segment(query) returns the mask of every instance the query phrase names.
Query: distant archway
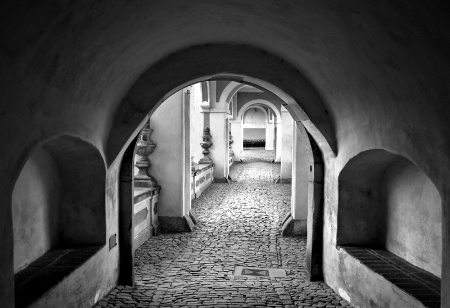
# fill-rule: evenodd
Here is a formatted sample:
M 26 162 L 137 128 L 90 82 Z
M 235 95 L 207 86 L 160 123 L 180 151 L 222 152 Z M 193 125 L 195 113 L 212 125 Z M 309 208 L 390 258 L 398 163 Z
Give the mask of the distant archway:
M 281 121 L 281 115 L 277 108 L 270 102 L 266 100 L 262 99 L 256 99 L 258 100 L 253 100 L 249 102 L 248 102 L 242 106 L 238 113 L 238 119 L 242 119 L 242 117 L 246 110 L 248 110 L 252 106 L 256 104 L 267 106 L 276 116 L 277 117 L 277 121 Z
M 246 84 L 238 83 L 240 82 L 231 81 L 225 88 L 222 92 L 220 97 L 219 102 L 229 102 L 231 99 L 238 91 L 247 86 Z

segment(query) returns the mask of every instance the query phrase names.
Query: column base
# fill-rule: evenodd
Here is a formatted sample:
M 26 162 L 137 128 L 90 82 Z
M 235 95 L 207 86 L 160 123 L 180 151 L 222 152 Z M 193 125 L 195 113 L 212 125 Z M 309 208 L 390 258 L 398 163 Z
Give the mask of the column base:
M 199 220 L 197 215 L 193 209 L 192 208 L 189 212 L 189 216 L 194 224 L 197 225 L 199 224 Z
M 153 178 L 143 179 L 137 179 L 135 178 L 134 182 L 134 186 L 137 188 L 145 188 L 154 189 L 158 188 L 158 186 L 157 182 Z
M 159 235 L 159 234 L 161 231 L 161 227 L 159 222 L 155 223 L 154 223 L 152 227 L 152 232 L 153 236 L 155 236 Z
M 159 219 L 161 228 L 161 232 L 166 233 L 187 232 L 191 232 L 193 231 L 195 226 L 189 214 L 187 214 L 182 217 L 159 216 Z
M 214 177 L 214 182 L 217 183 L 229 183 L 231 182 L 231 178 L 227 177 L 220 178 L 216 177 Z
M 284 220 L 282 227 L 282 236 L 293 237 L 307 236 L 307 219 L 300 219 L 296 220 L 292 218 L 291 214 L 288 214 Z
M 280 183 L 292 183 L 292 178 L 280 178 L 279 184 Z
M 305 278 L 307 281 L 308 282 L 315 282 L 324 281 L 324 279 L 323 274 L 321 270 L 317 268 L 310 270 L 311 269 L 307 268 L 305 270 Z M 308 265 L 306 266 L 308 267 Z
M 199 164 L 213 164 L 213 161 L 208 157 L 204 157 L 199 160 Z

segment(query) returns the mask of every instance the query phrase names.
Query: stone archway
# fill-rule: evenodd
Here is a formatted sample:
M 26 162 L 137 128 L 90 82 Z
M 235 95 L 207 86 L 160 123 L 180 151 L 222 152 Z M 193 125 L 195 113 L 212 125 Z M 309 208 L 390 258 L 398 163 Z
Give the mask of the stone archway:
M 275 57 L 246 46 L 216 45 L 194 47 L 166 58 L 143 74 L 131 88 L 120 104 L 116 111 L 106 147 L 108 160 L 112 162 L 124 145 L 130 143 L 130 135 L 135 134 L 137 126 L 147 114 L 151 113 L 171 95 L 188 85 L 207 80 L 231 80 L 271 92 L 284 101 L 286 107 L 296 122 L 301 122 L 317 144 L 321 151 L 323 158 L 335 156 L 336 144 L 331 122 L 328 116 L 323 103 L 312 85 L 300 74 L 284 62 L 280 63 Z M 323 211 L 323 202 L 318 202 L 310 213 L 314 219 L 310 219 L 308 230 L 311 230 L 307 248 L 309 252 L 315 249 L 316 253 L 311 253 L 308 257 L 309 267 L 321 273 L 322 252 L 321 245 L 321 232 L 313 232 L 323 228 L 323 217 L 319 217 Z M 229 55 L 239 53 L 238 59 L 243 59 L 242 54 L 246 54 L 248 58 L 264 60 L 266 64 L 260 71 L 257 64 L 239 60 L 229 62 L 229 57 L 224 57 L 224 52 Z M 274 78 L 273 73 L 281 71 L 274 68 L 280 66 L 284 70 L 283 79 Z M 185 57 L 203 59 L 199 62 L 186 61 Z M 302 106 L 295 101 L 296 96 L 301 98 Z M 319 279 L 320 275 L 309 275 L 311 279 Z M 322 190 L 317 192 L 323 201 L 323 185 Z M 183 71 L 178 70 L 180 66 L 184 67 Z M 247 72 L 237 74 L 230 72 Z M 193 66 L 186 70 L 186 66 Z
M 155 109 L 168 97 L 186 86 L 200 81 L 220 79 L 246 83 L 258 88 L 263 88 L 273 93 L 279 97 L 286 103 L 286 107 L 297 121 L 301 121 L 327 156 L 333 157 L 337 151 L 337 145 L 332 122 L 326 110 L 324 103 L 312 84 L 302 74 L 287 63 L 264 51 L 244 45 L 202 45 L 189 48 L 167 57 L 148 69 L 133 85 L 118 106 L 115 113 L 106 147 L 106 153 L 109 163 L 113 161 L 137 126 L 148 113 Z M 194 62 L 190 59 L 200 59 Z M 302 102 L 302 107 L 296 102 Z M 264 66 L 258 65 L 265 62 Z
M 263 105 L 267 106 L 275 114 L 278 119 L 281 119 L 281 115 L 277 108 L 271 103 L 265 100 L 261 99 L 256 99 L 258 100 L 255 100 L 248 102 L 241 107 L 238 113 L 238 119 L 242 119 L 243 114 L 250 108 L 252 108 L 251 106 L 256 104 Z

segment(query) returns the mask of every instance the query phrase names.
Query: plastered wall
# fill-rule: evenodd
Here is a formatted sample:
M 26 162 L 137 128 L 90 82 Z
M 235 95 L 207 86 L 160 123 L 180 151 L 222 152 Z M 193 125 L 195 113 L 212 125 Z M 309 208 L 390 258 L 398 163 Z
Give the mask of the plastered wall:
M 60 180 L 57 168 L 51 156 L 42 148 L 38 148 L 29 159 L 23 169 L 14 187 L 12 205 L 13 213 L 14 235 L 14 272 L 17 272 L 42 255 L 57 243 L 59 235 L 59 221 L 60 191 Z
M 339 190 L 338 245 L 371 245 L 384 248 L 412 263 L 440 277 L 442 260 L 442 218 L 441 197 L 436 187 L 426 175 L 416 166 L 406 158 L 381 150 L 372 150 L 363 153 L 352 159 L 340 174 L 339 179 Z
M 184 195 L 186 187 L 189 193 L 190 183 L 187 184 L 183 181 L 185 164 L 184 164 L 185 146 L 190 147 L 184 143 L 184 124 L 183 91 L 179 91 L 173 95 L 162 104 L 158 108 L 151 116 L 150 121 L 150 127 L 155 130 L 150 137 L 156 145 L 156 149 L 149 157 L 152 165 L 149 171 L 152 176 L 154 176 L 161 188 L 158 204 L 158 216 L 182 217 L 184 214 Z M 187 111 L 191 108 L 186 105 Z M 189 165 L 190 158 L 186 163 Z M 187 139 L 188 144 L 191 141 Z
M 251 108 L 246 111 L 243 120 L 244 127 L 249 128 L 265 128 L 267 120 L 266 115 L 261 109 L 257 108 Z
M 257 140 L 255 139 L 261 140 L 261 139 L 265 140 L 266 138 L 266 129 L 264 128 L 243 128 L 243 140 Z
M 385 207 L 385 245 L 386 249 L 405 259 L 413 264 L 441 277 L 442 252 L 442 217 L 441 198 L 435 186 L 425 174 L 410 162 L 404 160 L 389 169 L 383 180 L 383 196 Z

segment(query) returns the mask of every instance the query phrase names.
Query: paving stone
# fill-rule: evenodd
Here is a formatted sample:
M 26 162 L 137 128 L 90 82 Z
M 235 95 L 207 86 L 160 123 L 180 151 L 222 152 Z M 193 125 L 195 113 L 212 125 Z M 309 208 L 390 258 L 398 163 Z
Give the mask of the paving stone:
M 306 238 L 281 238 L 281 224 L 283 219 L 290 210 L 290 201 L 291 189 L 290 184 L 274 184 L 273 180 L 278 177 L 281 165 L 269 163 L 273 160 L 273 151 L 264 151 L 252 149 L 244 151 L 244 163 L 238 163 L 231 166 L 230 175 L 234 181 L 230 184 L 214 183 L 191 205 L 200 219 L 200 225 L 191 233 L 179 233 L 163 234 L 151 238 L 136 251 L 135 260 L 136 283 L 134 288 L 117 286 L 94 307 L 328 307 L 351 306 L 324 283 L 311 283 L 306 281 L 305 274 Z M 260 276 L 233 276 L 236 266 L 263 268 L 278 268 L 286 270 L 286 277 L 276 278 Z

